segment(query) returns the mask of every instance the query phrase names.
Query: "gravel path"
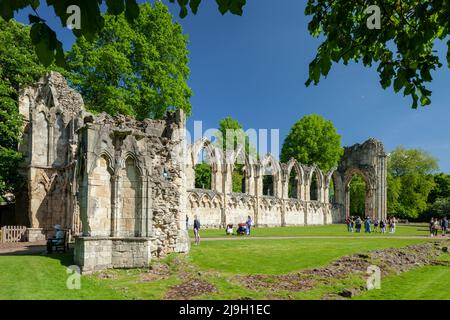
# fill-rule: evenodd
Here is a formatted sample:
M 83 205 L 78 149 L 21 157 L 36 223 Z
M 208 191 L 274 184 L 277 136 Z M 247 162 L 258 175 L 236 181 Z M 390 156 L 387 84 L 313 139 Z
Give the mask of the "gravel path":
M 441 236 L 437 237 L 419 236 L 390 236 L 365 236 L 361 237 L 355 236 L 274 236 L 260 237 L 236 236 L 228 237 L 206 238 L 201 238 L 201 241 L 218 241 L 231 240 L 229 241 L 238 240 L 268 240 L 291 239 L 424 239 L 441 240 L 450 239 L 450 236 L 443 237 Z M 195 241 L 192 238 L 191 241 Z

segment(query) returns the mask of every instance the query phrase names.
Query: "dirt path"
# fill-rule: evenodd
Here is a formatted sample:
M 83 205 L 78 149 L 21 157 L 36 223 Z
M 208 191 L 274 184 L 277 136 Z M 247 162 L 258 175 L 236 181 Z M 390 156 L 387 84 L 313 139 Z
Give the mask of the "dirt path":
M 206 238 L 201 238 L 201 241 L 218 241 L 231 240 L 229 241 L 238 240 L 269 240 L 292 239 L 420 239 L 443 240 L 450 239 L 450 236 L 443 237 L 441 236 L 432 238 L 428 236 L 364 236 L 360 237 L 356 236 L 277 236 L 255 237 L 242 236 L 236 237 L 228 237 Z M 191 241 L 195 241 L 192 238 Z
M 15 255 L 34 254 L 44 252 L 46 251 L 46 243 L 45 241 L 42 241 L 38 242 L 31 242 L 33 243 L 28 242 L 6 243 L 0 243 L 0 256 L 5 255 Z

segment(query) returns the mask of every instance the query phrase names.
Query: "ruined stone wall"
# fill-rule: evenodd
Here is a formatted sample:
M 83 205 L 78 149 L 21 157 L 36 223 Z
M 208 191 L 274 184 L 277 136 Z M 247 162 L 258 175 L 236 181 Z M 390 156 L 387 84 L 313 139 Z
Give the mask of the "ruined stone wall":
M 191 224 L 196 214 L 205 228 L 224 227 L 230 223 L 235 225 L 246 221 L 249 214 L 257 226 L 266 227 L 285 226 L 320 225 L 344 222 L 350 206 L 349 185 L 354 174 L 360 173 L 366 181 L 367 186 L 365 215 L 374 218 L 385 217 L 386 207 L 386 157 L 382 143 L 374 139 L 370 139 L 364 143 L 345 148 L 344 155 L 337 168 L 328 172 L 323 172 L 316 166 L 306 166 L 292 159 L 287 163 L 281 163 L 269 155 L 260 159 L 255 159 L 242 153 L 243 148 L 238 148 L 236 152 L 226 153 L 204 138 L 189 147 L 189 155 L 186 171 L 188 176 L 187 187 L 189 196 L 188 215 Z M 194 189 L 195 169 L 198 159 L 198 155 L 202 150 L 206 151 L 212 170 L 212 181 L 211 190 Z M 245 193 L 232 193 L 232 173 L 236 164 L 244 165 Z M 264 178 L 268 175 L 272 176 L 271 195 L 264 194 Z M 293 175 L 295 180 L 291 181 Z
M 93 269 L 95 264 L 112 267 L 141 266 L 143 261 L 148 264 L 151 256 L 162 256 L 171 252 L 185 252 L 190 249 L 184 221 L 187 199 L 184 166 L 179 154 L 185 145 L 184 134 L 185 119 L 182 112 L 170 113 L 162 120 L 152 120 L 138 121 L 131 117 L 119 116 L 113 117 L 105 114 L 93 115 L 85 110 L 81 96 L 70 88 L 60 74 L 51 71 L 34 86 L 24 89 L 20 97 L 19 108 L 24 119 L 23 140 L 20 149 L 26 159 L 21 166 L 21 172 L 27 182 L 26 188 L 17 198 L 17 211 L 24 210 L 27 214 L 30 241 L 42 240 L 52 231 L 54 224 L 60 224 L 64 228 L 71 229 L 73 234 L 78 236 L 75 255 L 76 260 L 87 270 Z M 132 258 L 126 256 L 128 251 L 137 253 Z M 131 258 L 129 266 L 125 261 Z
M 64 78 L 59 73 L 51 72 L 33 86 L 25 89 L 21 93 L 19 100 L 19 110 L 24 120 L 23 139 L 19 147 L 24 156 L 24 160 L 20 167 L 20 171 L 27 183 L 23 190 L 16 195 L 16 216 L 25 216 L 32 233 L 36 228 L 35 237 L 42 240 L 54 224 L 59 224 L 64 228 L 72 228 L 76 191 L 73 184 L 73 180 L 75 165 L 75 152 L 78 138 L 76 131 L 81 125 L 81 121 L 84 110 L 82 99 L 80 95 L 68 87 Z

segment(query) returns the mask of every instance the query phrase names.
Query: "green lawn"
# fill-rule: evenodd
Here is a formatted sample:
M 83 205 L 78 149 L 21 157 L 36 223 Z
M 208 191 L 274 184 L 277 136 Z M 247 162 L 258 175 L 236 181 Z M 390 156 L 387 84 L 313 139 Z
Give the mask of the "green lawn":
M 70 265 L 72 258 L 67 254 L 56 254 L 51 257 L 37 255 L 21 256 L 0 256 L 0 299 L 121 299 L 125 297 L 118 292 L 112 290 L 101 282 L 93 277 L 82 277 L 82 290 L 68 290 L 66 286 L 67 276 L 66 269 L 66 265 Z
M 204 270 L 212 270 L 235 274 L 281 274 L 306 268 L 322 266 L 337 258 L 345 255 L 379 249 L 405 246 L 426 241 L 417 239 L 376 239 L 372 240 L 352 238 L 346 239 L 328 239 L 294 239 L 238 241 L 203 241 L 200 246 L 193 246 L 190 255 L 194 263 Z
M 218 289 L 219 293 L 202 297 L 210 299 L 236 299 L 243 296 L 258 299 L 266 298 L 267 293 L 250 291 L 230 280 L 237 274 L 282 274 L 301 269 L 326 265 L 332 260 L 352 253 L 391 247 L 400 247 L 425 241 L 417 239 L 349 239 L 296 239 L 237 241 L 205 241 L 199 246 L 194 246 L 187 258 L 187 263 L 203 274 L 204 279 L 214 284 Z M 70 254 L 55 254 L 51 256 L 40 255 L 18 256 L 0 256 L 0 299 L 163 299 L 169 287 L 181 282 L 176 274 L 171 274 L 168 278 L 156 281 L 149 281 L 142 278 L 146 270 L 113 270 L 105 273 L 109 276 L 101 278 L 97 275 L 82 276 L 81 290 L 70 290 L 66 288 L 67 273 L 65 267 L 71 264 Z M 318 291 L 294 294 L 294 297 L 300 299 L 317 298 L 329 288 L 322 288 Z
M 431 299 L 436 300 L 450 300 L 450 292 L 448 289 L 450 286 L 450 267 L 442 266 L 424 266 L 426 267 L 417 268 L 399 275 L 388 277 L 382 280 L 380 290 L 372 290 L 354 298 L 361 300 L 427 300 Z M 450 259 L 450 255 L 446 255 L 447 260 Z
M 391 234 L 387 233 L 383 235 L 377 233 L 367 234 L 363 232 L 361 233 L 349 233 L 345 225 L 343 224 L 331 224 L 333 225 L 317 226 L 295 227 L 254 228 L 252 229 L 251 236 L 254 237 L 272 237 L 277 236 L 281 237 L 296 236 L 341 236 L 364 237 L 384 237 L 407 236 L 429 236 L 427 224 L 402 225 L 398 226 L 395 234 Z M 204 238 L 211 238 L 226 237 L 224 229 L 202 229 L 200 235 Z M 193 231 L 189 230 L 192 237 L 193 237 Z M 236 235 L 227 237 L 237 237 Z

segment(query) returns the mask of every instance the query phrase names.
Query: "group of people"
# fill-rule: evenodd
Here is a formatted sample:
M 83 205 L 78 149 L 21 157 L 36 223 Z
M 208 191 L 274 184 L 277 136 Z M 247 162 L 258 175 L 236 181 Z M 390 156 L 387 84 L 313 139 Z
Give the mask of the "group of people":
M 239 223 L 236 232 L 237 235 L 250 235 L 250 233 L 253 222 L 250 216 L 248 216 L 247 221 L 244 223 Z M 233 230 L 233 224 L 228 224 L 225 231 L 227 235 L 232 235 L 234 231 Z
M 250 215 L 249 217 L 248 215 L 247 221 L 238 225 L 238 228 L 236 232 L 238 235 L 241 234 L 250 235 L 251 228 L 253 224 L 253 222 Z M 197 215 L 194 216 L 193 228 L 195 240 L 195 244 L 198 245 L 200 244 L 200 231 L 201 225 Z M 232 224 L 228 224 L 225 231 L 227 235 L 232 235 L 233 233 L 233 226 Z M 186 216 L 186 229 L 189 229 L 189 218 L 190 217 Z
M 439 228 L 442 232 L 442 236 L 445 236 L 447 233 L 449 225 L 449 221 L 448 221 L 447 217 L 444 217 L 440 219 L 436 218 L 431 218 L 429 225 L 430 233 L 430 237 L 434 237 L 438 236 Z
M 396 231 L 397 220 L 394 216 L 387 219 L 377 219 L 379 218 L 371 219 L 370 217 L 366 217 L 363 221 L 359 216 L 353 217 L 355 216 L 350 216 L 346 218 L 345 224 L 346 222 L 348 232 L 352 232 L 361 233 L 362 228 L 364 225 L 364 233 L 380 233 L 384 234 L 389 227 L 389 233 L 394 234 Z

